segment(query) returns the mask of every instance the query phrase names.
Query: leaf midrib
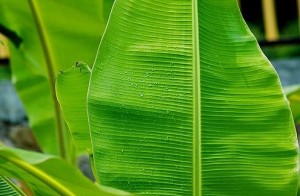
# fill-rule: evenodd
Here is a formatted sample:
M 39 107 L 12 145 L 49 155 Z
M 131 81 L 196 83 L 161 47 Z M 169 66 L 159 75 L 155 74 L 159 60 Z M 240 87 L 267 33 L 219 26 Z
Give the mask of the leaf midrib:
M 202 191 L 201 190 L 202 186 L 201 173 L 201 105 L 200 72 L 200 56 L 199 35 L 198 12 L 198 0 L 192 0 L 192 28 L 193 60 L 193 83 L 194 81 L 193 88 L 193 129 L 193 196 L 200 196 Z

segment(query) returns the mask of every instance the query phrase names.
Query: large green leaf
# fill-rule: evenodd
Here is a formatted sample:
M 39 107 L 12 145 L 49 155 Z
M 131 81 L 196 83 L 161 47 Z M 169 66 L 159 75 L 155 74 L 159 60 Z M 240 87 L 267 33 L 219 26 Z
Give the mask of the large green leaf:
M 13 149 L 1 146 L 0 149 L 0 175 L 22 179 L 29 183 L 37 195 L 100 195 L 110 196 L 111 195 L 123 195 L 123 192 L 118 192 L 115 190 L 108 190 L 100 189 L 84 176 L 81 173 L 78 169 L 74 168 L 63 160 L 53 156 L 21 150 Z
M 108 26 L 101 43 L 91 77 L 88 95 L 88 110 L 96 170 L 102 185 L 110 186 L 143 195 L 280 195 L 295 195 L 297 190 L 297 142 L 292 116 L 275 71 L 261 51 L 254 37 L 246 26 L 239 11 L 235 0 L 220 1 L 216 0 L 166 0 L 162 1 L 146 0 L 117 0 L 114 5 Z
M 63 137 L 64 124 L 60 112 L 59 106 L 56 101 L 54 87 L 55 76 L 61 70 L 65 70 L 79 60 L 92 64 L 103 31 L 105 27 L 105 17 L 109 11 L 103 11 L 103 0 L 76 1 L 63 0 L 57 1 L 46 1 L 24 0 L 13 1 L 9 0 L 0 0 L 0 31 L 6 34 L 10 39 L 11 63 L 13 74 L 13 81 L 28 113 L 31 126 L 38 141 L 45 152 L 57 154 L 59 150 L 57 144 L 63 145 L 65 141 L 57 139 Z
M 87 114 L 87 107 L 86 103 L 87 99 L 87 93 L 90 75 L 90 68 L 85 64 L 79 61 L 76 65 L 67 70 L 60 73 L 57 78 L 56 83 L 56 94 L 66 121 L 71 132 L 74 144 L 80 152 L 91 151 L 91 142 Z
M 0 192 L 1 196 L 24 196 L 26 195 L 19 190 L 18 189 L 10 180 L 5 177 L 1 177 L 0 175 Z

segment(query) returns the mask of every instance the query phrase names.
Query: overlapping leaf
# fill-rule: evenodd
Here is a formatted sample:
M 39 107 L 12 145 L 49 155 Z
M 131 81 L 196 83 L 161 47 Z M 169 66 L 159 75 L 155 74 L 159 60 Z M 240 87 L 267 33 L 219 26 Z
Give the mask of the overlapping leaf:
M 56 94 L 64 115 L 64 117 L 72 134 L 72 137 L 75 145 L 80 152 L 86 152 L 87 150 L 91 151 L 91 141 L 88 122 L 87 115 L 87 93 L 90 75 L 90 68 L 85 64 L 80 62 L 71 68 L 65 71 L 60 73 L 57 78 L 56 85 Z

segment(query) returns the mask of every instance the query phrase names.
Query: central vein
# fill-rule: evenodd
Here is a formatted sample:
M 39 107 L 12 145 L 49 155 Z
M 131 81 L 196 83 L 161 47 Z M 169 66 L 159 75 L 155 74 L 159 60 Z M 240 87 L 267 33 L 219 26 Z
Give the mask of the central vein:
M 198 12 L 198 0 L 193 0 L 192 7 L 192 17 L 193 49 L 193 83 L 194 81 L 193 88 L 193 102 L 194 106 L 193 111 L 193 123 L 194 121 L 193 128 L 193 196 L 201 196 L 202 189 L 201 162 L 201 103 L 200 72 L 200 56 L 199 39 L 199 35 Z

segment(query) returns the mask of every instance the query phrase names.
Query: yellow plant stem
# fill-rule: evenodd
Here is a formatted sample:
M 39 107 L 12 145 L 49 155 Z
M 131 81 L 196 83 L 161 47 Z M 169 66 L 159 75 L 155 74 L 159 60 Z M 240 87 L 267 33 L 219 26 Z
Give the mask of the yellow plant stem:
M 266 40 L 269 41 L 275 41 L 279 39 L 279 35 L 277 21 L 275 4 L 274 0 L 262 0 L 263 15 Z

